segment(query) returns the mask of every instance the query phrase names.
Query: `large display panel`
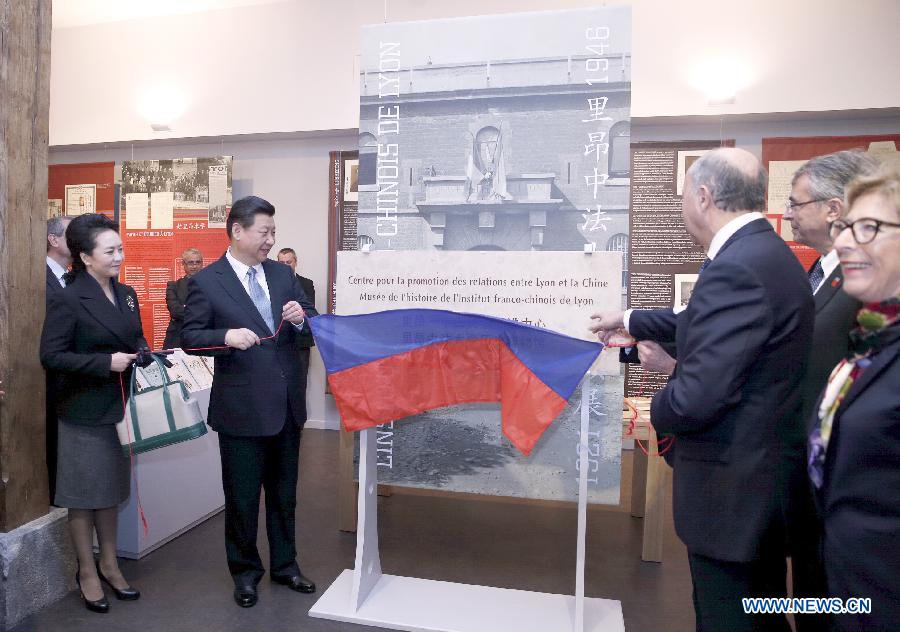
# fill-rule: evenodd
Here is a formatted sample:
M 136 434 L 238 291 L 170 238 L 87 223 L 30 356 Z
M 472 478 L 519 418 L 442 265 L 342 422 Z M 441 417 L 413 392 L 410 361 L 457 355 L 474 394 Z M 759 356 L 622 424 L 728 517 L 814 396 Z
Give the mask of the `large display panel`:
M 621 261 L 627 248 L 630 175 L 631 26 L 628 8 L 492 16 L 372 26 L 364 28 L 360 72 L 360 131 L 356 197 L 358 201 L 356 243 L 376 251 L 422 251 L 422 262 L 434 251 L 510 251 L 523 252 L 600 250 L 610 252 Z M 392 442 L 391 460 L 379 468 L 380 481 L 397 485 L 573 501 L 577 478 L 577 436 L 553 461 L 559 483 L 549 480 L 517 485 L 491 484 L 471 473 L 487 474 L 502 466 L 509 445 L 481 433 L 461 430 L 460 420 L 496 417 L 498 411 L 478 406 L 440 411 L 420 417 L 442 421 L 428 424 L 406 423 L 382 429 L 381 441 Z M 618 503 L 620 444 L 615 446 L 590 489 L 591 502 Z M 591 401 L 605 400 L 611 410 L 621 407 L 621 387 L 608 386 L 612 377 L 601 385 L 589 383 Z M 506 315 L 524 322 L 547 323 L 541 305 L 520 305 Z M 601 305 L 573 305 L 568 321 L 585 333 L 591 313 Z M 546 259 L 525 256 L 521 274 L 540 277 Z M 560 433 L 577 425 L 577 406 L 570 406 L 557 422 Z M 349 175 L 352 189 L 352 168 L 342 167 L 341 182 Z M 413 306 L 415 299 L 399 300 L 393 307 Z M 413 438 L 419 428 L 427 428 L 427 437 Z M 606 308 L 618 308 L 622 301 L 621 295 Z M 479 270 L 489 277 L 496 269 Z M 341 203 L 351 204 L 345 192 Z
M 232 156 L 185 158 L 169 160 L 123 161 L 121 171 L 121 231 L 126 257 L 122 272 L 122 281 L 134 287 L 141 307 L 141 315 L 145 336 L 153 349 L 162 349 L 170 316 L 165 300 L 166 284 L 183 276 L 181 254 L 186 248 L 195 247 L 202 252 L 205 266 L 222 256 L 228 245 L 225 223 L 232 203 Z

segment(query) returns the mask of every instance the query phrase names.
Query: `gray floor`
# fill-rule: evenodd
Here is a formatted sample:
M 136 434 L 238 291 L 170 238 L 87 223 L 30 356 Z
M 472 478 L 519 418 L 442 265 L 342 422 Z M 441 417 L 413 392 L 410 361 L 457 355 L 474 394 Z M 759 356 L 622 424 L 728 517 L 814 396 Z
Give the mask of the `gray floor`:
M 382 562 L 386 573 L 572 595 L 574 588 L 576 514 L 574 509 L 520 504 L 494 500 L 397 494 L 380 499 L 379 515 Z M 171 632 L 326 631 L 366 632 L 377 629 L 310 618 L 306 615 L 318 595 L 302 595 L 262 580 L 258 605 L 250 609 L 241 609 L 232 602 L 232 586 L 224 561 L 223 515 L 218 515 L 139 561 L 122 560 L 123 573 L 144 593 L 139 602 L 112 602 L 111 612 L 103 616 L 86 611 L 76 591 L 51 607 L 23 621 L 10 632 L 59 631 Z M 588 525 L 587 596 L 621 599 L 627 631 L 684 632 L 694 629 L 690 579 L 685 550 L 671 531 L 667 534 L 664 564 L 641 562 L 641 520 L 629 517 L 627 499 L 620 507 L 590 511 Z M 331 431 L 305 431 L 301 451 L 301 483 L 298 519 L 298 545 L 303 571 L 318 583 L 321 593 L 344 568 L 352 568 L 356 536 L 337 531 L 336 472 L 338 433 Z M 629 498 L 630 479 L 624 476 L 622 498 Z M 267 559 L 263 534 L 260 544 L 262 558 Z M 625 472 L 629 472 L 630 454 L 625 454 Z

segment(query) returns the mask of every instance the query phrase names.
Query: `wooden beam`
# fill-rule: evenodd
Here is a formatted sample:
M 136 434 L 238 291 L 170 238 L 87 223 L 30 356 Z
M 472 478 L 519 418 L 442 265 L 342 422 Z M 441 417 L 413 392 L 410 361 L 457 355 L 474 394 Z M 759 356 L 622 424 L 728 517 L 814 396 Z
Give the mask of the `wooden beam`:
M 340 434 L 338 465 L 338 494 L 339 530 L 347 532 L 355 532 L 357 528 L 357 486 L 354 480 L 354 440 L 356 433 L 347 432 L 341 429 Z
M 0 531 L 9 531 L 47 513 L 48 507 L 45 453 L 44 373 L 39 363 L 38 349 L 45 308 L 45 254 L 47 205 L 51 0 L 0 0 L 0 375 L 7 395 L 0 407 Z

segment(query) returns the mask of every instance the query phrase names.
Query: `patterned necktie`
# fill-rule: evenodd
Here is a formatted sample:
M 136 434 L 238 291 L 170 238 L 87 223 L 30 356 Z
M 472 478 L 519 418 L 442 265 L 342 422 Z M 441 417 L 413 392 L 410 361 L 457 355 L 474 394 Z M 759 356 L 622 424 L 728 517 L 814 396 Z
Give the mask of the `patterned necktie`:
M 814 294 L 820 284 L 824 279 L 824 271 L 821 264 L 821 259 L 816 261 L 808 276 L 811 288 Z
M 256 277 L 256 268 L 250 267 L 247 273 L 249 295 L 254 304 L 268 326 L 270 333 L 274 333 L 274 321 L 270 303 Z

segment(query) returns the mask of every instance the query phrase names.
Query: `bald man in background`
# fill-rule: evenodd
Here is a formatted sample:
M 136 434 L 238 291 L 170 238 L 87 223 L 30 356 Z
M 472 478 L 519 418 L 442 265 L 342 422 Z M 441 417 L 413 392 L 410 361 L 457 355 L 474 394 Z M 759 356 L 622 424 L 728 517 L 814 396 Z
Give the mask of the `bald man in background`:
M 778 597 L 786 595 L 785 529 L 783 511 L 788 472 L 793 470 L 794 440 L 801 404 L 802 380 L 810 346 L 813 321 L 813 304 L 807 277 L 800 263 L 764 217 L 768 178 L 757 158 L 745 150 L 725 148 L 706 153 L 691 166 L 685 181 L 682 213 L 687 232 L 708 253 L 687 308 L 674 316 L 671 310 L 633 310 L 595 314 L 591 328 L 605 340 L 624 330 L 636 339 L 643 367 L 672 374 L 668 383 L 653 399 L 650 418 L 658 434 L 676 437 L 673 453 L 673 511 L 676 531 L 688 548 L 697 630 L 731 632 L 790 629 L 785 615 L 753 615 L 743 612 L 742 597 Z M 661 350 L 659 342 L 676 342 L 677 363 Z

